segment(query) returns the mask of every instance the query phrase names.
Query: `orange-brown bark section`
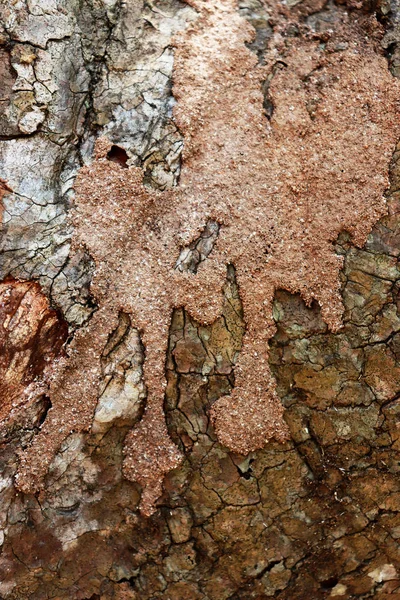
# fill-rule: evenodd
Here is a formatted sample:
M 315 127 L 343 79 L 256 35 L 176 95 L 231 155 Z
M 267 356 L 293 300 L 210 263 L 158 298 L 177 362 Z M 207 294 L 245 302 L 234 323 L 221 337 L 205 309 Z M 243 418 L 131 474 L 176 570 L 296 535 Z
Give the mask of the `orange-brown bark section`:
M 70 347 L 70 354 L 51 384 L 51 398 L 54 408 L 23 458 L 18 481 L 24 491 L 37 488 L 58 446 L 70 431 L 89 428 L 97 397 L 101 353 L 121 309 L 130 314 L 141 334 L 145 349 L 144 375 L 148 393 L 146 411 L 141 421 L 127 437 L 124 468 L 125 475 L 143 485 L 141 509 L 148 515 L 161 491 L 163 475 L 179 464 L 180 454 L 168 436 L 163 409 L 165 385 L 165 360 L 172 309 L 183 306 L 201 323 L 210 323 L 220 315 L 227 264 L 235 265 L 247 330 L 235 373 L 236 383 L 233 393 L 218 400 L 210 412 L 220 442 L 242 454 L 263 446 L 271 437 L 282 441 L 288 434 L 268 363 L 268 342 L 273 334 L 272 301 L 276 288 L 300 293 L 307 303 L 318 300 L 325 320 L 332 330 L 340 328 L 342 311 L 338 276 L 342 263 L 332 245 L 341 231 L 348 230 L 358 246 L 364 242 L 373 224 L 387 211 L 383 194 L 387 185 L 388 165 L 400 130 L 396 115 L 400 96 L 399 83 L 390 75 L 385 58 L 376 49 L 375 37 L 379 37 L 379 24 L 366 18 L 363 26 L 346 16 L 340 36 L 344 49 L 338 52 L 308 34 L 290 40 L 287 48 L 277 26 L 265 67 L 258 66 L 255 55 L 244 45 L 253 38 L 253 30 L 238 14 L 235 0 L 190 1 L 199 12 L 199 17 L 176 41 L 174 76 L 175 119 L 186 139 L 181 178 L 177 189 L 161 193 L 144 189 L 140 168 L 124 168 L 106 158 L 112 143 L 99 139 L 93 164 L 82 168 L 76 183 L 75 244 L 87 247 L 97 264 L 92 289 L 100 308 L 88 325 L 79 332 Z M 219 237 L 209 257 L 201 263 L 196 274 L 175 269 L 180 249 L 196 238 L 210 219 L 220 224 Z M 262 82 L 274 73 L 269 90 L 274 109 L 270 122 L 263 112 Z M 278 53 L 286 59 L 281 69 L 274 68 Z
M 12 191 L 5 181 L 0 178 L 0 220 L 2 219 L 3 211 L 4 210 L 3 205 L 3 199 L 5 195 Z
M 54 310 L 49 307 L 49 302 L 40 289 L 39 285 L 33 282 L 23 282 L 10 280 L 0 283 L 0 420 L 6 424 L 26 406 L 47 391 L 46 376 L 47 367 L 52 365 L 61 352 L 67 336 L 67 327 Z

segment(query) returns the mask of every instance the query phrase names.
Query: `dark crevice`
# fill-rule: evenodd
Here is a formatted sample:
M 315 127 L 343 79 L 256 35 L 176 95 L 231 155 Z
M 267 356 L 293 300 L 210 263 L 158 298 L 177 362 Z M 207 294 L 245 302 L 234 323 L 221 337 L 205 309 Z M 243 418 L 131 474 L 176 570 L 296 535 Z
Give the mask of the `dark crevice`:
M 239 0 L 238 5 L 239 13 L 244 18 L 254 27 L 255 33 L 255 37 L 253 41 L 245 44 L 251 51 L 255 53 L 260 64 L 265 64 L 264 56 L 268 48 L 269 42 L 272 36 L 273 31 L 269 21 L 270 17 L 266 6 L 262 0 Z
M 49 410 L 51 409 L 52 405 L 50 398 L 47 396 L 43 396 L 39 402 L 38 401 L 39 410 L 38 415 L 37 426 L 40 427 L 44 422 L 47 416 Z
M 282 61 L 277 61 L 272 68 L 271 72 L 267 78 L 262 84 L 261 88 L 263 95 L 263 108 L 266 116 L 268 120 L 271 120 L 274 110 L 274 105 L 271 97 L 269 91 L 271 82 L 276 72 L 279 70 L 287 67 L 286 63 Z
M 129 159 L 128 155 L 125 149 L 117 145 L 112 145 L 112 146 L 107 155 L 107 159 L 114 162 L 122 167 L 126 168 L 128 167 L 127 163 Z
M 321 584 L 322 589 L 327 590 L 329 590 L 335 587 L 338 583 L 338 578 L 336 577 L 330 577 L 320 582 Z

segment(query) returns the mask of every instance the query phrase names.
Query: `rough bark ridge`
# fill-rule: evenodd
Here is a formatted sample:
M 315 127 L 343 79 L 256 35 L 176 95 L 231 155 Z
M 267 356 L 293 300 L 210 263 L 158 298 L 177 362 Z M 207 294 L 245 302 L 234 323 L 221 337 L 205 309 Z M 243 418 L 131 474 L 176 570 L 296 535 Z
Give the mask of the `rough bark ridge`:
M 394 154 L 387 205 L 382 199 L 389 162 L 398 133 L 396 110 L 399 88 L 388 67 L 397 75 L 397 7 L 379 6 L 379 24 L 368 6 L 298 3 L 286 8 L 271 3 L 226 1 L 202 3 L 99 3 L 34 3 L 3 6 L 2 67 L 4 111 L 0 121 L 2 140 L 3 251 L 1 300 L 3 397 L 2 416 L 2 543 L 0 592 L 4 598 L 302 598 L 395 596 L 400 562 L 397 544 L 398 482 L 397 409 L 400 380 L 397 355 L 398 168 Z M 181 460 L 181 466 L 166 476 L 157 512 L 149 519 L 139 515 L 138 506 L 150 513 L 161 491 L 162 475 Z M 178 103 L 171 116 L 172 43 L 175 47 L 174 95 Z M 288 441 L 257 450 L 271 434 L 281 438 L 289 431 Z M 66 215 L 74 203 L 74 248 L 70 249 L 72 222 Z M 125 442 L 125 475 L 142 483 L 144 489 L 122 477 Z M 285 411 L 284 424 L 271 370 Z M 388 210 L 360 250 L 370 228 Z M 304 300 L 278 289 L 302 293 Z

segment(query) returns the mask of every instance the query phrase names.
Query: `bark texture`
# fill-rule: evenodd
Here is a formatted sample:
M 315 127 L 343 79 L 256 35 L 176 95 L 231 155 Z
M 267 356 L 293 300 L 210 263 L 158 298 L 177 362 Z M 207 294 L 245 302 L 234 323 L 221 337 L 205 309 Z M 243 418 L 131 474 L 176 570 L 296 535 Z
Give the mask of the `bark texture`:
M 23 0 L 0 5 L 0 195 L 3 226 L 0 241 L 0 545 L 0 597 L 9 600 L 209 600 L 363 598 L 400 598 L 400 456 L 398 416 L 400 409 L 400 147 L 394 148 L 399 133 L 400 13 L 396 3 L 241 0 L 179 1 Z M 268 238 L 248 241 L 263 219 L 246 203 L 248 219 L 231 220 L 227 198 L 279 188 Z M 269 406 L 252 404 L 265 379 Z M 132 243 L 143 216 L 147 246 Z M 149 240 L 152 234 L 165 244 L 163 254 Z M 138 211 L 134 221 L 124 217 L 131 203 Z M 142 267 L 146 255 L 157 258 L 149 271 Z M 263 279 L 257 265 L 272 256 Z M 323 197 L 325 214 L 312 213 Z M 293 196 L 294 219 L 285 203 Z M 161 286 L 171 261 L 173 275 Z M 265 360 L 250 358 L 249 347 Z M 255 430 L 258 422 L 267 424 L 261 434 Z

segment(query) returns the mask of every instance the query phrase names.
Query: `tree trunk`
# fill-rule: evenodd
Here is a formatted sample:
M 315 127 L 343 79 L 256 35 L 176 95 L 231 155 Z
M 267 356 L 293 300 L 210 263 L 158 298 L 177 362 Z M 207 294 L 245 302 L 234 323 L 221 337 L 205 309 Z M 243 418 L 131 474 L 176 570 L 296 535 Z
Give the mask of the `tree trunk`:
M 0 258 L 0 598 L 18 600 L 231 600 L 355 598 L 400 598 L 400 444 L 398 416 L 400 409 L 400 185 L 399 56 L 400 10 L 397 3 L 320 0 L 128 0 L 6 0 L 0 8 L 0 212 L 2 219 Z

